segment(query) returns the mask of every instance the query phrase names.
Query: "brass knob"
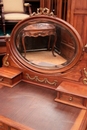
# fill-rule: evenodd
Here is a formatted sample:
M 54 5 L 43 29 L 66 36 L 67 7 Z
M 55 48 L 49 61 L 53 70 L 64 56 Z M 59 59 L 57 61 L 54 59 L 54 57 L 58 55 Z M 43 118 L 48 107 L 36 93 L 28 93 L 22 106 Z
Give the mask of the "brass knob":
M 69 98 L 69 101 L 72 101 L 73 99 L 73 97 L 71 95 Z

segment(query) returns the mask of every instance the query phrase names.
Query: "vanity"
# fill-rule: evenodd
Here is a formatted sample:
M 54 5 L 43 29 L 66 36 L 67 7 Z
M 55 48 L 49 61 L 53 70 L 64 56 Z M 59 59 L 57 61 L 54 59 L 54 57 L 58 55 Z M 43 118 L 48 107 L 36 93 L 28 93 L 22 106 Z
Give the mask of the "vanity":
M 70 24 L 57 17 L 51 12 L 46 8 L 41 8 L 37 10 L 37 13 L 32 13 L 29 18 L 22 21 L 17 24 L 12 31 L 11 35 L 6 35 L 6 43 L 7 49 L 6 54 L 3 58 L 3 65 L 0 69 L 0 130 L 86 130 L 87 126 L 87 70 L 86 72 L 87 66 L 87 56 L 86 52 L 87 48 L 83 44 L 79 34 Z

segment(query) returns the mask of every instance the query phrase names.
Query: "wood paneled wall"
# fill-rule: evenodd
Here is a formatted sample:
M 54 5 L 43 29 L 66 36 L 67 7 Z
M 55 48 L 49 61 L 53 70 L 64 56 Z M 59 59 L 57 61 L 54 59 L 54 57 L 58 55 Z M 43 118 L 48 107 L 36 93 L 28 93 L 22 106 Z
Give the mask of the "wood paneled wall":
M 50 11 L 53 11 L 56 16 L 63 19 L 64 20 L 70 23 L 79 33 L 82 39 L 84 46 L 87 42 L 86 38 L 87 40 L 87 0 L 40 0 L 40 7 L 46 7 L 50 9 Z
M 79 33 L 81 37 L 84 44 L 84 46 L 87 42 L 87 0 L 68 0 L 70 4 L 70 10 L 69 11 L 70 15 L 68 20 L 70 20 L 68 22 L 75 27 L 75 28 Z
M 44 8 L 45 7 L 49 8 L 50 10 L 50 11 L 54 12 L 54 13 L 57 17 L 61 18 L 62 13 L 61 15 L 62 11 L 62 0 L 40 0 L 40 7 Z

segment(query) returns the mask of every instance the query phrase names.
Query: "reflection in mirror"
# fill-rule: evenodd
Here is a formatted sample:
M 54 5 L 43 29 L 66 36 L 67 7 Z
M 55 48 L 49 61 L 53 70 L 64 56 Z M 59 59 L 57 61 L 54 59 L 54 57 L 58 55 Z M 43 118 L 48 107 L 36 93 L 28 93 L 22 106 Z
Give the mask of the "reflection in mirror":
M 43 21 L 41 22 L 37 20 L 36 21 L 28 23 L 25 25 L 19 30 L 18 31 L 16 37 L 16 45 L 17 49 L 23 58 L 29 62 L 29 63 L 38 67 L 40 67 L 48 69 L 58 68 L 58 69 L 63 67 L 70 63 L 74 58 L 76 54 L 76 49 L 77 49 L 74 37 L 73 36 L 69 31 L 69 30 L 60 25 L 59 24 L 48 21 L 48 22 Z

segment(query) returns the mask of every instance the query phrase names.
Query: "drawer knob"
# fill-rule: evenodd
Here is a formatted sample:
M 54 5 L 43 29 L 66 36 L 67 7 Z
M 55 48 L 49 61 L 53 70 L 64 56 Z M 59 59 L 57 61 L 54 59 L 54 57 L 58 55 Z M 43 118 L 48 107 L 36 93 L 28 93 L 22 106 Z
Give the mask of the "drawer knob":
M 72 101 L 73 99 L 73 97 L 71 95 L 69 98 L 69 101 Z
M 3 81 L 3 78 L 0 78 L 0 82 Z

